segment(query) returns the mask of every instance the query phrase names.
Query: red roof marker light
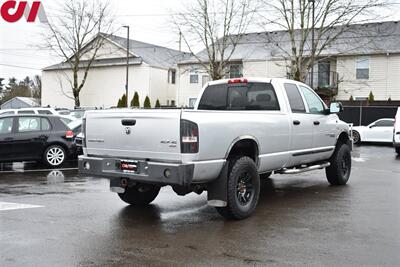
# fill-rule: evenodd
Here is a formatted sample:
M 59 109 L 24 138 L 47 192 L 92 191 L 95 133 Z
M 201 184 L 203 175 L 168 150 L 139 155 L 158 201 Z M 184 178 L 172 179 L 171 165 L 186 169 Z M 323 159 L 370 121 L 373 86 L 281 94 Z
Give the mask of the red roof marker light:
M 248 80 L 244 78 L 240 78 L 238 79 L 232 79 L 228 80 L 228 84 L 232 84 L 243 83 L 248 83 Z

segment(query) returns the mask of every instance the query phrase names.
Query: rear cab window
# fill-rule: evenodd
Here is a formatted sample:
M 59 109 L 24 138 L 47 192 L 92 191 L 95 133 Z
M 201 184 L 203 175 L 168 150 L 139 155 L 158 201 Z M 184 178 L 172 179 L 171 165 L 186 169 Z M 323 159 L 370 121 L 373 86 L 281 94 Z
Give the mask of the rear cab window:
M 198 110 L 253 110 L 276 111 L 280 111 L 280 106 L 274 87 L 269 83 L 253 83 L 224 84 L 211 85 L 206 88 L 202 96 L 198 106 Z
M 289 83 L 285 83 L 284 86 L 289 102 L 291 110 L 294 113 L 306 113 L 306 109 L 302 97 L 298 88 L 295 84 Z

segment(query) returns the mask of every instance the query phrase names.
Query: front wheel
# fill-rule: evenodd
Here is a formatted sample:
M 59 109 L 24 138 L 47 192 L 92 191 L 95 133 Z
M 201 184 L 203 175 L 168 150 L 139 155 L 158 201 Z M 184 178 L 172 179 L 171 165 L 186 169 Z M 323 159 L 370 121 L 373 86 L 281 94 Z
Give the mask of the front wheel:
M 216 207 L 217 211 L 223 216 L 228 219 L 234 219 L 239 220 L 250 216 L 254 211 L 258 203 L 260 191 L 260 178 L 254 161 L 248 157 L 242 157 L 230 162 L 230 167 L 228 172 L 227 187 L 227 207 Z
M 344 185 L 348 182 L 351 172 L 351 168 L 352 164 L 350 147 L 346 144 L 342 144 L 336 148 L 335 152 L 331 159 L 330 163 L 331 163 L 330 167 L 326 167 L 326 174 L 328 182 L 333 185 Z
M 122 200 L 127 203 L 131 205 L 147 205 L 151 203 L 157 196 L 159 194 L 160 188 L 161 187 L 153 185 L 145 184 L 137 184 L 137 185 L 130 187 L 126 188 L 124 193 L 122 193 L 118 194 L 121 199 Z

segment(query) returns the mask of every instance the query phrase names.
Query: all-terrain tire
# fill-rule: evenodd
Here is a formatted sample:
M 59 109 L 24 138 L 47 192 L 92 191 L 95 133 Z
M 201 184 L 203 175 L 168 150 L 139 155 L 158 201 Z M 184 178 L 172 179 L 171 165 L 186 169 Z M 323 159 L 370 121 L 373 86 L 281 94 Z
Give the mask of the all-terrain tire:
M 350 177 L 351 171 L 351 152 L 350 147 L 346 144 L 343 143 L 338 145 L 330 161 L 331 165 L 326 168 L 326 175 L 328 182 L 332 185 L 345 185 L 348 181 Z
M 151 203 L 157 196 L 159 194 L 160 188 L 161 187 L 153 185 L 145 184 L 139 184 L 134 186 L 126 188 L 124 193 L 120 193 L 118 194 L 121 199 L 122 200 L 127 203 L 131 205 L 147 205 Z
M 230 166 L 229 167 L 227 183 L 227 207 L 216 207 L 217 211 L 225 218 L 239 220 L 250 216 L 254 211 L 258 203 L 260 191 L 260 178 L 254 161 L 248 157 L 239 157 L 241 158 L 234 159 L 229 162 Z

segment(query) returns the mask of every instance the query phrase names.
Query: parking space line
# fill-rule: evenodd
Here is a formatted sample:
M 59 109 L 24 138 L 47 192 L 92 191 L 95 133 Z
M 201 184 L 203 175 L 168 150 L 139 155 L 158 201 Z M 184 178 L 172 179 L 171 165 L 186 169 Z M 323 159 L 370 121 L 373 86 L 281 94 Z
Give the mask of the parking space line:
M 4 202 L 0 202 L 0 211 L 13 210 L 23 209 L 38 208 L 42 208 L 45 206 L 33 205 L 17 203 Z

